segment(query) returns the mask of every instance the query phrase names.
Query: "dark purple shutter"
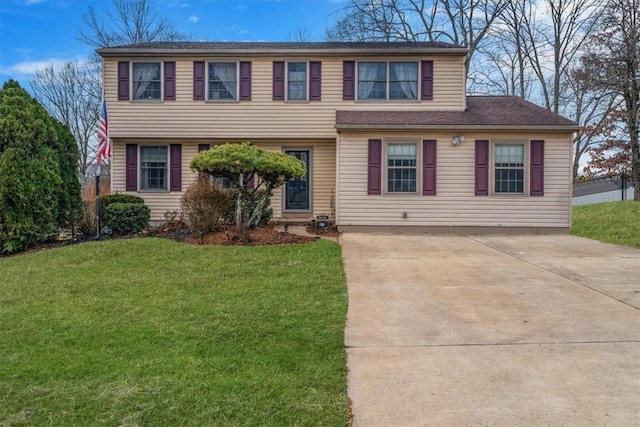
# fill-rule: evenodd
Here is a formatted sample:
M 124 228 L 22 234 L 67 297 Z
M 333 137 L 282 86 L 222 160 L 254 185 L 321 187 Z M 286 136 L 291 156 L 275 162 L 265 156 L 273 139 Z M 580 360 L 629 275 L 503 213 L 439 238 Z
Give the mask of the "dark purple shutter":
M 118 100 L 129 100 L 129 64 L 128 60 L 123 62 L 118 62 L 117 67 L 118 93 Z
M 489 140 L 475 140 L 475 195 L 488 195 L 489 160 Z
M 126 191 L 137 191 L 137 174 L 138 160 L 137 162 L 138 149 L 137 144 L 126 144 L 125 160 L 126 172 Z
M 170 191 L 181 191 L 182 189 L 181 183 L 182 163 L 182 144 L 170 144 Z
M 382 144 L 382 140 L 378 139 L 368 139 L 368 195 L 381 195 L 381 190 Z
M 273 100 L 284 100 L 285 86 L 285 62 L 281 61 L 273 62 Z
M 253 189 L 255 185 L 254 178 L 254 174 L 252 174 L 252 175 L 248 177 L 246 184 L 246 188 L 249 189 Z
M 436 195 L 436 152 L 437 140 L 423 140 L 423 195 Z
M 251 100 L 252 93 L 251 86 L 251 79 L 252 67 L 251 62 L 240 62 L 240 100 Z
M 531 157 L 530 174 L 531 178 L 530 193 L 531 196 L 544 196 L 544 140 L 531 140 Z
M 321 62 L 309 62 L 310 72 L 310 81 L 309 83 L 310 101 L 321 101 Z
M 205 100 L 205 61 L 194 61 L 193 66 L 193 100 Z
M 343 61 L 343 100 L 355 100 L 355 61 Z
M 164 100 L 176 100 L 176 78 L 175 74 L 176 64 L 175 62 L 164 62 Z
M 433 100 L 433 61 L 421 61 L 421 93 L 422 91 L 421 98 L 423 100 Z

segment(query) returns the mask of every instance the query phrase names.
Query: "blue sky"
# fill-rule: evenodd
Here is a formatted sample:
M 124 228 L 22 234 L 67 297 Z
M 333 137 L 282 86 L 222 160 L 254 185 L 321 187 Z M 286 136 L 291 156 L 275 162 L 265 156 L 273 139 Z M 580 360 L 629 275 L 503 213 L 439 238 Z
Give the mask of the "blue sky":
M 193 40 L 222 41 L 289 41 L 300 28 L 309 33 L 312 41 L 320 41 L 324 39 L 326 29 L 336 21 L 337 13 L 344 5 L 344 0 L 151 0 L 157 14 L 166 16 L 182 33 L 190 34 Z M 82 16 L 91 4 L 98 11 L 110 8 L 113 0 L 0 0 L 0 84 L 11 78 L 18 80 L 25 86 L 35 69 L 51 63 L 62 63 L 66 61 L 86 58 L 93 52 L 92 48 L 76 40 L 77 35 L 83 24 Z

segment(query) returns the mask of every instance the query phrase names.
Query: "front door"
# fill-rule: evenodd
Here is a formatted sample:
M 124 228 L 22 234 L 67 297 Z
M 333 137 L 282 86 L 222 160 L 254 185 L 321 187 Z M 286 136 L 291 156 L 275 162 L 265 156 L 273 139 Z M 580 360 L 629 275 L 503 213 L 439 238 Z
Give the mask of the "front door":
M 285 153 L 294 157 L 304 162 L 306 167 L 306 172 L 303 177 L 291 179 L 286 184 L 285 195 L 285 210 L 310 210 L 310 183 L 309 178 L 310 154 L 310 150 L 285 150 Z

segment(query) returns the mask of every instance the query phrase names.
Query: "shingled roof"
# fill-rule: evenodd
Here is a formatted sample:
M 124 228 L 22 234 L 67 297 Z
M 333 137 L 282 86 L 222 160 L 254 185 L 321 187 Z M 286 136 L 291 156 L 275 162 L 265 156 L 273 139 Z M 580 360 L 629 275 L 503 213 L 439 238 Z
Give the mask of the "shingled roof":
M 507 130 L 512 129 L 534 128 L 541 129 L 572 130 L 576 131 L 581 128 L 574 122 L 561 116 L 520 98 L 511 96 L 468 96 L 467 101 L 467 111 L 380 111 L 340 110 L 336 112 L 336 126 L 337 130 L 358 129 L 444 129 L 453 128 L 457 129 L 470 128 L 499 129 Z
M 103 56 L 124 55 L 129 54 L 133 55 L 156 54 L 188 55 L 199 54 L 206 55 L 248 53 L 280 53 L 285 54 L 289 53 L 312 52 L 348 53 L 369 52 L 390 54 L 413 53 L 427 53 L 454 54 L 463 55 L 467 53 L 468 49 L 452 44 L 441 42 L 151 42 L 147 43 L 138 43 L 98 49 L 96 52 Z

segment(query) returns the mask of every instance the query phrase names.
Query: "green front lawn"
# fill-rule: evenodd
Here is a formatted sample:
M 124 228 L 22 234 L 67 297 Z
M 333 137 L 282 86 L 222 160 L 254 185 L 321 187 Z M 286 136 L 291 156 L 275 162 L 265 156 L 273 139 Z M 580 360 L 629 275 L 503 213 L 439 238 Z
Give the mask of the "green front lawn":
M 343 339 L 347 302 L 346 284 L 338 245 L 324 240 L 312 244 L 259 247 L 211 247 L 183 245 L 167 240 L 147 238 L 97 242 L 0 259 L 0 425 L 252 425 L 345 425 L 347 421 L 346 369 Z
M 611 243 L 640 248 L 640 203 L 632 200 L 577 206 L 573 206 L 573 222 L 571 230 L 571 234 Z

